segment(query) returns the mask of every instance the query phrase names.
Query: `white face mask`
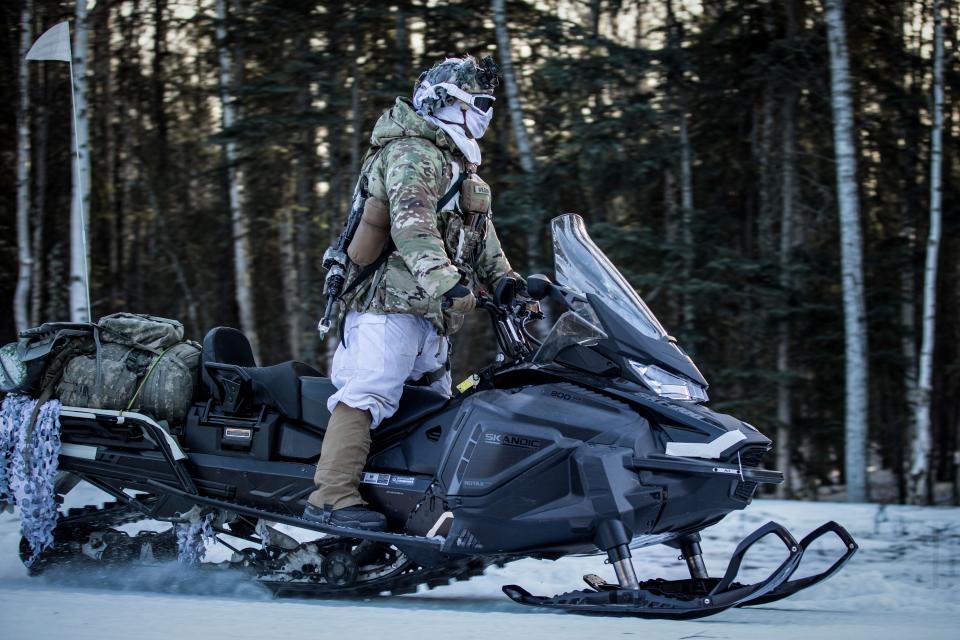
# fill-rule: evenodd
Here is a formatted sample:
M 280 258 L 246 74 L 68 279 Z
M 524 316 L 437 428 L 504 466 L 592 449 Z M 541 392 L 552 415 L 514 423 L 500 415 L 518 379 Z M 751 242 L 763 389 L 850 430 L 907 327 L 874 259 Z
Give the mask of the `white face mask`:
M 466 124 L 474 138 L 479 139 L 484 135 L 492 119 L 493 108 L 482 114 L 471 109 L 465 112 L 466 116 Z
M 456 127 L 462 129 L 464 137 L 479 139 L 483 137 L 491 121 L 493 113 L 492 107 L 485 114 L 472 109 L 463 110 L 458 103 L 444 108 L 434 115 L 440 121 L 452 127 Z

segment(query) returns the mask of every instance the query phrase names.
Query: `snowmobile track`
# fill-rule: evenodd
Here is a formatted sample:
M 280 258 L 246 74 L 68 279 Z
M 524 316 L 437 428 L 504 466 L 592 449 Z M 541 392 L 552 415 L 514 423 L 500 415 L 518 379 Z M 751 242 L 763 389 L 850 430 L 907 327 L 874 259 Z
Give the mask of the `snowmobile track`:
M 495 564 L 501 566 L 513 559 L 509 557 L 464 557 L 460 556 L 436 567 L 423 567 L 409 560 L 388 575 L 353 585 L 339 586 L 306 580 L 269 580 L 257 577 L 252 569 L 247 569 L 251 574 L 251 581 L 265 586 L 277 597 L 294 597 L 318 599 L 336 599 L 365 598 L 416 593 L 421 585 L 431 589 L 482 575 L 488 567 Z M 54 533 L 55 543 L 52 548 L 45 550 L 29 570 L 31 575 L 38 575 L 57 565 L 68 564 L 79 553 L 76 548 L 92 532 L 138 522 L 149 518 L 148 512 L 155 497 L 147 495 L 134 497 L 128 502 L 110 501 L 99 507 L 94 505 L 72 508 L 62 514 Z M 350 538 L 328 537 L 315 542 L 323 549 L 352 542 Z M 223 570 L 222 565 L 200 565 L 211 570 Z M 21 540 L 21 556 L 30 551 Z M 137 535 L 156 536 L 156 532 L 145 532 Z

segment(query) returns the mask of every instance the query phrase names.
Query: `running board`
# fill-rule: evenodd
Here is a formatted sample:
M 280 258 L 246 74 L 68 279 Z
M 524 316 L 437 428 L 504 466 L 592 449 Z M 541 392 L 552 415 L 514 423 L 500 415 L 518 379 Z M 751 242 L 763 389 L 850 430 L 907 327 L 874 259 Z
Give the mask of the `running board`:
M 503 586 L 504 593 L 514 601 L 524 605 L 560 609 L 575 613 L 671 619 L 692 619 L 712 615 L 733 607 L 760 604 L 777 600 L 824 580 L 841 568 L 856 550 L 856 544 L 845 530 L 835 523 L 827 523 L 809 535 L 799 544 L 781 524 L 769 522 L 745 538 L 737 547 L 722 578 L 675 580 L 671 581 L 660 579 L 641 582 L 638 589 L 623 589 L 616 585 L 606 584 L 592 576 L 586 577 L 592 589 L 570 592 L 551 597 L 535 596 L 516 585 Z M 776 536 L 785 546 L 788 555 L 767 578 L 756 584 L 744 585 L 734 582 L 748 550 L 760 540 L 769 535 Z M 791 582 L 789 578 L 799 567 L 806 546 L 827 532 L 834 532 L 848 545 L 844 556 L 823 573 Z
M 249 516 L 311 530 L 330 535 L 354 539 L 360 539 L 395 545 L 400 548 L 414 548 L 439 553 L 444 552 L 443 546 L 446 538 L 439 537 L 431 538 L 386 532 L 370 531 L 324 524 L 281 513 L 252 507 L 238 503 L 191 493 L 155 480 L 149 479 L 145 483 L 160 492 L 174 495 L 197 504 L 230 511 Z

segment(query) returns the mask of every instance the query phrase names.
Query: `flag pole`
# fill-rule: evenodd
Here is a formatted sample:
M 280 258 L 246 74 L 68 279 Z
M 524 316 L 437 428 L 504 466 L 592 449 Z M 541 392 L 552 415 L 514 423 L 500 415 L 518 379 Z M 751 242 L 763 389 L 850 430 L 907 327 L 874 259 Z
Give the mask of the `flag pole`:
M 67 26 L 67 40 L 69 55 L 68 59 L 70 80 L 74 136 L 75 140 L 75 157 L 78 179 L 77 196 L 80 216 L 81 236 L 83 255 L 83 273 L 86 298 L 87 322 L 93 322 L 91 304 L 88 263 L 89 259 L 87 240 L 87 231 L 84 207 L 84 183 L 80 158 L 81 151 L 79 142 L 78 123 L 74 83 L 74 75 L 72 61 L 72 40 L 68 21 Z

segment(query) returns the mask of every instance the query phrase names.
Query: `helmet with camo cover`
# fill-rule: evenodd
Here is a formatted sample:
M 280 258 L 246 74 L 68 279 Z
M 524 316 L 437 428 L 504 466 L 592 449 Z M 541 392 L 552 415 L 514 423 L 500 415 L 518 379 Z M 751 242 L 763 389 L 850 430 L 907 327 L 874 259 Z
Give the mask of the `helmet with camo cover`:
M 445 59 L 420 75 L 414 88 L 413 102 L 416 110 L 422 115 L 436 115 L 443 107 L 451 106 L 459 99 L 465 99 L 459 91 L 472 95 L 492 95 L 499 82 L 500 77 L 498 64 L 489 55 L 478 62 L 473 56 L 465 55 L 461 57 Z

